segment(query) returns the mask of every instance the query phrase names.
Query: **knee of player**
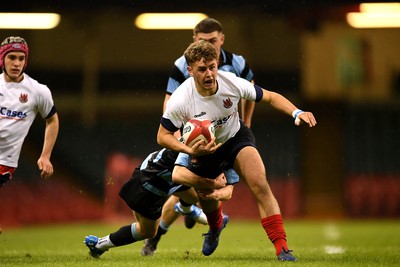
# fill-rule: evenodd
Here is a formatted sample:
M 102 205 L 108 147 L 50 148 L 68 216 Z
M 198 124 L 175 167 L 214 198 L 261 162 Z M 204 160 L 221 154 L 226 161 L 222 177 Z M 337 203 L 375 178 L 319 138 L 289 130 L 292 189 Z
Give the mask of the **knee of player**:
M 140 235 L 141 236 L 145 239 L 150 238 L 151 238 L 155 237 L 157 232 L 156 229 L 142 229 Z

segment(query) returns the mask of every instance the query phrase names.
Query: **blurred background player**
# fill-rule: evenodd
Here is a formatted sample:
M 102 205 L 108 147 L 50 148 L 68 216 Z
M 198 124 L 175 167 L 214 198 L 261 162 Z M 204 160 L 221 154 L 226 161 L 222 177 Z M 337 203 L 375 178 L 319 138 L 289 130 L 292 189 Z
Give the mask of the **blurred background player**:
M 50 160 L 51 156 L 57 137 L 59 129 L 59 120 L 51 93 L 48 87 L 39 83 L 30 77 L 24 72 L 27 66 L 29 50 L 27 42 L 23 38 L 10 36 L 6 38 L 1 44 L 0 49 L 0 66 L 2 70 L 0 77 L 0 183 L 0 187 L 12 178 L 14 172 L 17 167 L 20 154 L 23 143 L 38 112 L 46 123 L 42 151 L 37 162 L 38 167 L 41 172 L 41 177 L 46 178 L 50 177 L 53 173 L 53 166 Z
M 313 113 L 300 110 L 287 99 L 280 94 L 264 89 L 230 73 L 218 70 L 218 54 L 215 48 L 209 42 L 200 40 L 191 44 L 186 50 L 184 54 L 189 66 L 188 70 L 191 76 L 176 91 L 171 97 L 161 120 L 157 137 L 157 141 L 161 146 L 196 157 L 197 163 L 190 166 L 189 170 L 202 177 L 206 172 L 208 177 L 216 177 L 218 174 L 210 175 L 210 171 L 217 170 L 222 164 L 228 169 L 233 167 L 240 177 L 245 180 L 250 190 L 258 203 L 262 226 L 275 247 L 278 260 L 285 261 L 293 261 L 297 260 L 291 253 L 288 248 L 282 217 L 278 203 L 272 192 L 267 180 L 265 166 L 256 147 L 253 132 L 239 119 L 238 106 L 242 98 L 257 102 L 265 102 L 275 109 L 294 117 L 296 126 L 304 123 L 311 127 L 317 125 Z M 174 133 L 186 123 L 185 118 L 208 119 L 214 123 L 216 143 L 190 147 L 176 140 Z M 221 203 L 216 203 L 213 207 L 211 202 L 207 208 L 201 201 L 202 208 L 206 215 L 210 229 L 204 241 L 202 251 L 204 255 L 208 256 L 212 254 L 218 246 L 219 236 L 227 221 L 222 212 Z M 184 179 L 185 175 L 180 178 Z
M 253 83 L 254 74 L 248 65 L 244 57 L 240 55 L 232 53 L 222 48 L 225 41 L 222 24 L 214 18 L 205 18 L 197 24 L 193 30 L 193 42 L 204 40 L 210 42 L 215 48 L 219 56 L 218 67 L 221 70 L 231 72 L 237 76 L 245 79 Z M 184 55 L 183 55 L 175 61 L 173 68 L 168 79 L 166 93 L 164 101 L 164 111 L 170 97 L 174 92 L 190 75 L 187 69 L 188 65 L 185 59 Z M 251 101 L 243 100 L 241 104 L 241 118 L 248 127 L 251 127 L 251 122 L 255 104 Z
M 254 83 L 254 75 L 243 56 L 226 51 L 222 47 L 225 41 L 222 24 L 214 18 L 205 18 L 197 24 L 193 30 L 193 42 L 200 40 L 204 40 L 210 42 L 215 48 L 219 56 L 218 69 L 234 73 L 237 76 Z M 179 200 L 176 196 L 171 196 L 163 207 L 162 224 L 161 228 L 156 237 L 151 240 L 146 240 L 142 252 L 143 255 L 153 255 L 152 250 L 154 252 L 161 237 L 175 220 L 181 215 L 185 215 L 185 211 L 179 209 L 179 206 L 175 206 Z M 190 75 L 187 69 L 188 65 L 183 55 L 175 61 L 174 65 L 169 77 L 164 101 L 163 112 L 170 97 L 174 92 Z M 241 103 L 241 117 L 245 124 L 250 127 L 255 104 L 251 101 L 243 100 Z M 191 216 L 185 216 L 185 224 L 188 229 L 192 228 L 196 223 Z M 179 130 L 175 135 L 179 138 Z
M 28 44 L 23 38 L 16 36 L 11 36 L 4 39 L 0 46 L 0 66 L 2 70 L 0 77 L 0 188 L 12 178 L 17 167 L 23 143 L 38 112 L 45 120 L 46 124 L 45 128 L 44 141 L 41 154 L 37 162 L 38 167 L 41 172 L 41 177 L 46 179 L 53 174 L 53 166 L 50 160 L 51 154 L 56 141 L 59 129 L 59 120 L 51 93 L 47 86 L 41 84 L 24 73 L 27 66 L 29 51 Z
M 167 199 L 171 194 L 175 194 L 181 198 L 187 205 L 184 209 L 193 210 L 194 220 L 203 224 L 207 224 L 207 220 L 203 212 L 197 206 L 192 205 L 198 202 L 197 194 L 192 188 L 172 182 L 172 172 L 177 159 L 178 153 L 167 149 L 161 149 L 150 154 L 134 171 L 131 178 L 122 186 L 119 195 L 134 213 L 137 222 L 122 227 L 117 231 L 103 237 L 99 238 L 93 235 L 86 236 L 84 242 L 89 249 L 89 254 L 96 259 L 111 248 L 127 245 L 147 238 L 154 237 L 159 227 L 162 207 Z M 224 188 L 226 184 L 226 180 L 224 174 L 219 175 L 219 179 L 209 179 L 189 174 L 187 179 L 193 180 L 201 184 L 200 187 L 207 190 Z M 189 161 L 187 154 L 186 157 L 180 157 L 177 163 L 182 166 L 187 166 Z

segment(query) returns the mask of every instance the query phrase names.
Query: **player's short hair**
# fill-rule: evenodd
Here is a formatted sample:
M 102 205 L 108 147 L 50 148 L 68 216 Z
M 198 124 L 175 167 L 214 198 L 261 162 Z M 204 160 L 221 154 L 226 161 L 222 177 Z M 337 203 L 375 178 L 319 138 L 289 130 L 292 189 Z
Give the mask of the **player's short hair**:
M 218 56 L 217 52 L 215 48 L 212 44 L 207 41 L 203 40 L 199 40 L 199 41 L 191 43 L 187 49 L 185 50 L 184 54 L 186 61 L 189 66 L 194 63 L 199 61 L 203 59 L 207 62 L 211 61 L 215 59 L 218 60 Z
M 12 36 L 5 38 L 2 42 L 0 46 L 0 68 L 4 70 L 4 60 L 6 55 L 11 52 L 21 52 L 25 53 L 26 58 L 25 60 L 25 64 L 23 68 L 23 70 L 26 68 L 28 59 L 29 49 L 28 45 L 24 38 L 17 36 Z
M 211 33 L 215 31 L 222 32 L 223 32 L 222 24 L 218 21 L 216 19 L 210 18 L 205 18 L 198 23 L 193 30 L 193 34 L 196 35 L 199 33 Z

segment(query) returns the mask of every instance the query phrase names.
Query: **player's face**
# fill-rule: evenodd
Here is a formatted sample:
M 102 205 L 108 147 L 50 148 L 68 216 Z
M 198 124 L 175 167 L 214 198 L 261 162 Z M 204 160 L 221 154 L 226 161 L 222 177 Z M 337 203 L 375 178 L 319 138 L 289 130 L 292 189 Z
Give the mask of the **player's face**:
M 4 62 L 5 70 L 7 74 L 5 77 L 6 81 L 11 82 L 20 82 L 23 78 L 23 76 L 21 76 L 26 59 L 25 53 L 21 52 L 9 52 L 5 57 Z
M 204 40 L 210 42 L 215 48 L 217 51 L 217 55 L 221 54 L 220 53 L 221 48 L 224 42 L 224 34 L 220 32 L 216 31 L 209 33 L 198 33 L 194 36 L 193 37 L 194 43 L 195 41 Z
M 217 90 L 217 86 L 216 81 L 218 69 L 218 64 L 217 59 L 212 60 L 207 62 L 203 59 L 196 62 L 187 68 L 189 72 L 194 79 L 196 86 L 197 91 L 203 96 L 207 96 L 215 94 Z

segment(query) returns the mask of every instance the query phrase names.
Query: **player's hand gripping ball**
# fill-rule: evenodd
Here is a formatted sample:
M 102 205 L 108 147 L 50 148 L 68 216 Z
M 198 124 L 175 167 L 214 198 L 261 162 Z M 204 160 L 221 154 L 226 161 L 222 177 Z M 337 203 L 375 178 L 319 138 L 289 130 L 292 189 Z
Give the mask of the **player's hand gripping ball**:
M 184 143 L 185 144 L 190 147 L 198 141 L 200 140 L 204 140 L 204 144 L 206 144 L 211 141 L 214 136 L 215 132 L 214 126 L 213 125 L 210 120 L 191 119 L 185 124 L 182 135 Z

